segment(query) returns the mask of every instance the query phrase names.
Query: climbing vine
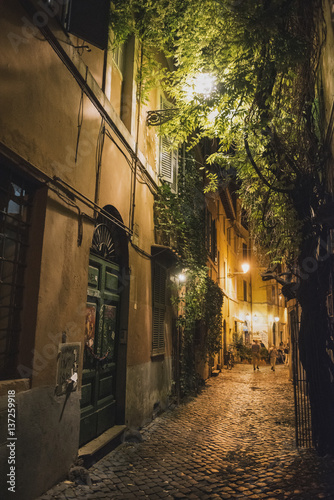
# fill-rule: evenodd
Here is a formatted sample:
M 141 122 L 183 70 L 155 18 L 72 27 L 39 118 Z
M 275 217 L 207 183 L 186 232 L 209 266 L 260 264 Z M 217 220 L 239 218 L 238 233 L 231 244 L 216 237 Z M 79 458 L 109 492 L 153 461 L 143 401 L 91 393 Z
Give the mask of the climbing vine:
M 200 383 L 200 378 L 197 373 L 197 362 L 209 359 L 219 352 L 221 345 L 222 313 L 223 297 L 220 287 L 208 276 L 207 261 L 207 253 L 205 245 L 205 197 L 203 193 L 203 183 L 198 169 L 194 169 L 194 159 L 189 154 L 189 158 L 185 161 L 184 172 L 180 168 L 179 189 L 178 195 L 171 192 L 170 185 L 164 184 L 159 188 L 155 202 L 155 221 L 156 229 L 165 244 L 173 245 L 179 256 L 178 267 L 186 274 L 186 283 L 175 284 L 174 297 L 173 301 L 178 310 L 178 317 L 177 326 L 181 333 L 180 366 L 181 370 L 180 377 L 182 393 L 187 394 L 197 390 Z
M 321 110 L 317 85 L 317 73 L 323 33 L 315 28 L 322 22 L 321 0 L 198 0 L 114 0 L 111 22 L 117 44 L 133 35 L 139 40 L 144 52 L 142 77 L 144 81 L 143 92 L 159 83 L 174 102 L 179 112 L 160 130 L 177 144 L 184 142 L 191 148 L 204 137 L 217 138 L 219 147 L 205 160 L 222 174 L 208 172 L 211 177 L 208 188 L 216 188 L 221 176 L 233 168 L 240 181 L 240 196 L 249 219 L 251 230 L 257 246 L 267 253 L 272 265 L 283 262 L 293 266 L 312 227 L 305 223 L 311 213 L 316 213 L 324 198 L 323 181 L 325 172 L 326 154 L 319 128 Z M 199 93 L 194 90 L 195 77 L 199 74 L 214 76 L 215 84 L 209 93 Z M 172 72 L 157 59 L 157 51 L 163 53 L 173 67 Z

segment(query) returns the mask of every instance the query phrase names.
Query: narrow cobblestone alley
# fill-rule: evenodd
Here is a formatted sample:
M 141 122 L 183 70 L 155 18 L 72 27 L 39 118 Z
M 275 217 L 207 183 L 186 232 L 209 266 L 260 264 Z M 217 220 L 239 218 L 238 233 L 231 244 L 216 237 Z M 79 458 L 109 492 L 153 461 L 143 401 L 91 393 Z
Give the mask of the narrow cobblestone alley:
M 123 444 L 89 469 L 91 485 L 75 485 L 67 481 L 59 484 L 40 498 L 44 500 L 55 499 L 124 499 L 128 500 L 140 498 L 159 499 L 243 499 L 299 499 L 334 498 L 334 461 L 327 457 L 318 457 L 313 451 L 295 449 L 293 389 L 288 377 L 288 369 L 284 366 L 278 366 L 274 374 L 267 365 L 254 373 L 250 365 L 237 365 L 230 371 L 224 370 L 219 376 L 208 381 L 206 387 L 198 397 L 172 411 L 168 411 L 156 419 L 142 431 L 143 442 Z

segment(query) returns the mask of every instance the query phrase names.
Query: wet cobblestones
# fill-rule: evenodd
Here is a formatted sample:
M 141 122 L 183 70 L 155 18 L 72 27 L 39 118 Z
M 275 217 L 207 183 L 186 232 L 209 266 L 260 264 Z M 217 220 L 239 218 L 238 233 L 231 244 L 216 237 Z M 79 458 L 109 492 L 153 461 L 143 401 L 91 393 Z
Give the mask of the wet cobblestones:
M 89 469 L 91 485 L 76 485 L 70 482 L 60 483 L 42 496 L 39 500 L 94 499 L 134 500 L 142 498 L 174 500 L 178 499 L 203 500 L 226 499 L 301 499 L 305 500 L 334 499 L 334 459 L 327 457 L 319 457 L 312 451 L 295 449 L 293 393 L 292 384 L 288 381 L 288 367 L 279 365 L 274 373 L 265 365 L 259 372 L 253 372 L 251 365 L 236 365 L 232 371 L 225 370 L 217 377 L 209 380 L 206 387 L 200 395 L 189 402 L 163 414 L 142 430 L 143 442 L 123 444 Z

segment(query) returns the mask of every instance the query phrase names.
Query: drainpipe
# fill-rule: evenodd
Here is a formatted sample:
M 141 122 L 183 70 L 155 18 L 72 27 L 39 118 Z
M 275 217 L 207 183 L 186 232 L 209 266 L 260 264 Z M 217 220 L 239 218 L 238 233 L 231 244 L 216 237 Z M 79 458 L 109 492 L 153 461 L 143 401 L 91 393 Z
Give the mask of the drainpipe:
M 133 176 L 132 199 L 131 218 L 130 225 L 131 230 L 133 233 L 134 225 L 135 204 L 136 198 L 136 184 L 138 157 L 139 130 L 140 121 L 141 103 L 142 81 L 143 52 L 143 43 L 141 43 L 140 56 L 139 78 L 139 82 L 137 94 L 137 103 L 138 101 L 137 110 L 137 121 L 136 138 L 134 156 L 134 167 Z

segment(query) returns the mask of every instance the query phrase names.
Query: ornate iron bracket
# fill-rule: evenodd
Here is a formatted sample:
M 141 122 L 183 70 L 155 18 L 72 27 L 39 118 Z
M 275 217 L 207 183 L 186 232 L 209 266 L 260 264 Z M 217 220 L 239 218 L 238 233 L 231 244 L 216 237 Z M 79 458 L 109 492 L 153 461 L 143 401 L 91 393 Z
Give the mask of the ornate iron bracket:
M 167 122 L 174 118 L 177 114 L 179 109 L 175 108 L 170 108 L 168 109 L 156 110 L 148 111 L 147 114 L 147 120 L 146 118 L 147 125 L 152 126 L 157 126 Z

